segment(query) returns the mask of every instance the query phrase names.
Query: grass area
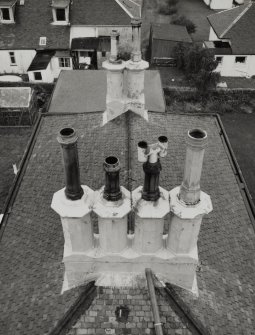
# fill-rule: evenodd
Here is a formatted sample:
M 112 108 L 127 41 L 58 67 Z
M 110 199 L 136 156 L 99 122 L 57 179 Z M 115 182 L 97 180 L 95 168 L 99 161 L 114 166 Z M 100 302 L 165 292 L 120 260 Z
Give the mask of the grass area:
M 10 188 L 12 184 L 15 177 L 12 164 L 16 164 L 18 168 L 20 163 L 20 162 L 27 146 L 29 138 L 32 132 L 32 128 L 8 128 L 0 127 L 0 213 L 1 213 L 7 196 Z

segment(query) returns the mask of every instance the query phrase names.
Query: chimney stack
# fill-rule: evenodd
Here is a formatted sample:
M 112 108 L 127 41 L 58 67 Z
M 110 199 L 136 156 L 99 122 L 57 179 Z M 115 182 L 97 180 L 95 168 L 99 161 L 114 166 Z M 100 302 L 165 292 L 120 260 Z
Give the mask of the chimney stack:
M 186 156 L 183 181 L 181 186 L 177 187 L 170 191 L 170 205 L 173 215 L 172 215 L 170 224 L 167 245 L 168 249 L 176 254 L 186 254 L 194 258 L 198 261 L 197 246 L 197 241 L 203 216 L 213 211 L 210 196 L 200 190 L 200 181 L 205 147 L 207 144 L 207 133 L 201 129 L 193 129 L 188 131 L 187 138 Z
M 64 250 L 64 257 L 63 261 L 68 260 L 77 253 L 86 253 L 91 252 L 93 245 L 93 233 L 90 216 L 93 200 L 94 193 L 88 186 L 81 186 L 77 145 L 78 136 L 73 128 L 68 127 L 61 129 L 57 138 L 57 139 L 61 146 L 64 166 L 66 187 L 56 192 L 53 196 L 51 207 L 59 214 L 61 219 L 65 241 Z
M 141 59 L 141 22 L 142 22 L 140 18 L 134 18 L 131 20 L 133 39 L 133 50 L 131 54 L 131 60 L 126 62 L 127 76 L 127 97 L 126 110 L 130 110 L 136 113 L 144 118 L 148 120 L 147 110 L 145 110 L 144 80 L 144 71 L 149 67 L 149 63 Z
M 160 136 L 157 143 L 149 145 L 144 141 L 138 142 L 138 160 L 144 163 L 143 168 L 145 173 L 144 186 L 138 188 L 132 192 L 132 197 L 136 215 L 135 218 L 135 226 L 134 249 L 139 254 L 155 254 L 163 248 L 163 235 L 164 219 L 165 215 L 169 213 L 170 209 L 169 202 L 169 196 L 168 192 L 159 186 L 159 178 L 161 167 L 159 157 L 165 157 L 167 153 L 168 139 L 164 136 Z
M 130 192 L 123 187 L 120 187 L 119 182 L 120 164 L 118 158 L 113 156 L 110 156 L 105 159 L 103 166 L 105 171 L 105 186 L 96 192 L 93 211 L 98 215 L 99 237 L 99 242 L 102 255 L 111 253 L 120 254 L 127 248 L 128 243 L 127 234 L 128 214 L 131 210 Z
M 124 90 L 123 79 L 125 66 L 125 62 L 117 59 L 118 53 L 118 42 L 119 34 L 116 30 L 112 30 L 111 35 L 111 52 L 109 60 L 103 62 L 102 67 L 107 70 L 107 87 L 106 106 L 106 110 L 103 115 L 103 124 L 105 124 L 119 115 L 125 112 L 125 102 L 124 93 L 123 88 Z

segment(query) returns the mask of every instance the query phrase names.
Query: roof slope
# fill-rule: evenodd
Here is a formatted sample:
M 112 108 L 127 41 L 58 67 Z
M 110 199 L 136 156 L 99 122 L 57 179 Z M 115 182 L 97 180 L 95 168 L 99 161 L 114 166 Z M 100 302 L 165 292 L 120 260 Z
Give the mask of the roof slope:
M 231 41 L 231 47 L 234 54 L 255 54 L 255 3 L 252 2 L 245 5 L 240 6 L 229 10 L 224 11 L 208 16 L 209 22 L 219 38 L 230 39 Z
M 87 71 L 79 70 L 73 71 L 61 71 L 58 81 L 53 94 L 49 112 L 58 113 L 80 113 L 98 111 L 106 111 L 106 88 L 107 84 L 106 79 L 106 70 L 85 70 Z M 145 73 L 145 108 L 151 111 L 165 112 L 165 105 L 161 81 L 159 72 L 155 70 L 147 70 Z M 127 83 L 125 79 L 123 83 Z M 68 95 L 69 99 L 65 99 Z
M 159 39 L 173 41 L 185 42 L 192 43 L 192 40 L 185 26 L 169 24 L 163 24 L 155 23 L 152 25 L 153 37 L 155 39 Z
M 0 245 L 0 335 L 38 335 L 47 334 L 75 301 L 82 289 L 77 288 L 61 294 L 64 271 L 62 261 L 64 241 L 60 218 L 50 207 L 53 193 L 64 186 L 64 179 L 60 147 L 56 140 L 58 130 L 69 125 L 76 128 L 79 138 L 78 146 L 81 176 L 81 181 L 93 189 L 99 189 L 104 181 L 104 173 L 102 163 L 105 157 L 113 154 L 119 157 L 122 167 L 120 175 L 122 185 L 133 189 L 143 184 L 143 175 L 142 164 L 137 161 L 137 141 L 144 140 L 151 142 L 156 141 L 159 135 L 166 135 L 169 139 L 168 156 L 162 161 L 161 186 L 168 190 L 181 183 L 185 156 L 185 133 L 192 127 L 201 127 L 207 131 L 209 143 L 205 155 L 201 186 L 204 191 L 211 195 L 214 208 L 213 212 L 204 218 L 199 237 L 198 249 L 201 264 L 198 275 L 199 298 L 181 289 L 176 290 L 197 317 L 214 334 L 253 334 L 255 327 L 255 303 L 254 298 L 255 284 L 254 280 L 255 274 L 254 254 L 255 250 L 255 235 L 224 145 L 219 134 L 220 130 L 215 117 L 205 116 L 149 113 L 149 123 L 134 113 L 127 113 L 101 127 L 102 113 L 88 113 L 67 115 L 50 115 L 43 117 L 40 129 L 15 201 L 12 207 Z M 130 178 L 126 178 L 130 160 L 132 169 Z M 111 299 L 104 308 L 111 308 Z M 173 333 L 171 328 L 167 328 L 168 335 Z M 138 328 L 131 324 L 129 329 Z
M 98 25 L 102 26 L 103 25 L 130 25 L 131 18 L 123 8 L 114 0 L 74 0 L 71 11 L 71 25 L 91 25 L 93 26 Z
M 68 49 L 69 45 L 70 26 L 60 26 L 52 25 L 53 18 L 52 17 L 51 0 L 26 0 L 24 5 L 21 7 L 17 1 L 15 13 L 15 24 L 0 24 L 0 49 L 36 49 L 43 48 L 39 46 L 39 41 L 40 37 L 46 37 L 47 39 L 46 49 Z

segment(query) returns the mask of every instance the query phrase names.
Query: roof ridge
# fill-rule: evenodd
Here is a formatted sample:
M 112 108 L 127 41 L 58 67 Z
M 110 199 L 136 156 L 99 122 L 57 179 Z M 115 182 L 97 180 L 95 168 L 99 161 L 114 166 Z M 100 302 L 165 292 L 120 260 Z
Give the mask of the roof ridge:
M 113 0 L 129 15 L 130 18 L 134 18 L 133 14 L 125 7 L 127 6 L 125 6 L 118 0 Z
M 223 38 L 226 33 L 238 22 L 249 9 L 252 6 L 253 2 L 250 2 L 244 9 L 236 18 L 223 32 L 220 36 L 220 38 Z

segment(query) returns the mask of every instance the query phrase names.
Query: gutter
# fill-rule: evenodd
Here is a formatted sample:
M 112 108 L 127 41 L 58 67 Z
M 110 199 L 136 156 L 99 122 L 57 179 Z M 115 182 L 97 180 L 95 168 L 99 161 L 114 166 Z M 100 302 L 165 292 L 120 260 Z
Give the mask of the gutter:
M 42 121 L 42 116 L 43 115 L 39 114 L 38 119 L 34 127 L 34 129 L 30 138 L 28 144 L 27 148 L 23 156 L 21 161 L 20 168 L 14 180 L 11 188 L 8 194 L 3 210 L 3 215 L 2 219 L 0 223 L 0 241 L 1 241 L 7 222 L 10 215 L 12 211 L 12 207 L 16 198 L 18 192 L 29 161 L 29 157 L 30 157 L 34 147 L 38 133 L 41 127 Z

